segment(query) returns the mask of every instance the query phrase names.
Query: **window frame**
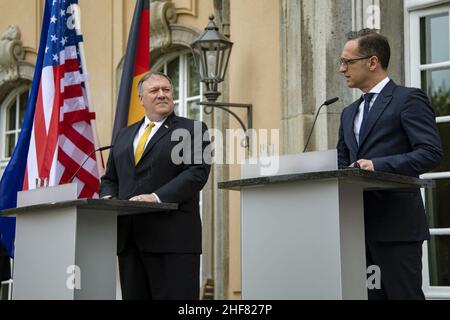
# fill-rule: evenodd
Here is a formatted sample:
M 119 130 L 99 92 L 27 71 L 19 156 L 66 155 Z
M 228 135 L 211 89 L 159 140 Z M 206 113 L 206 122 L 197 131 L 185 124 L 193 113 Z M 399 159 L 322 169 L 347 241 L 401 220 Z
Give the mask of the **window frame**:
M 2 176 L 3 172 L 7 165 L 11 157 L 6 157 L 6 138 L 7 134 L 15 134 L 15 143 L 16 145 L 21 131 L 22 123 L 20 116 L 20 98 L 23 93 L 28 92 L 28 97 L 31 89 L 31 84 L 23 84 L 12 90 L 0 104 L 0 167 L 0 177 Z M 15 129 L 13 130 L 6 131 L 6 122 L 9 115 L 8 108 L 14 106 L 16 114 L 16 118 Z M 15 100 L 15 106 L 13 103 Z
M 188 55 L 193 53 L 189 50 L 183 50 L 166 54 L 158 59 L 156 63 L 152 66 L 152 70 L 160 70 L 167 75 L 167 65 L 175 59 L 179 58 L 179 75 L 178 84 L 184 84 L 179 86 L 178 98 L 176 101 L 174 98 L 174 104 L 178 106 L 179 116 L 186 117 L 188 116 L 188 112 L 187 107 L 189 102 L 197 100 L 201 102 L 203 99 L 203 87 L 200 82 L 199 89 L 200 89 L 199 94 L 200 95 L 188 97 L 188 78 L 187 66 L 188 68 L 187 59 Z M 203 121 L 203 107 L 199 104 L 200 112 L 200 117 L 199 121 Z
M 424 17 L 437 15 L 444 13 L 448 13 L 450 18 L 450 2 L 428 0 L 406 0 L 405 5 L 405 58 L 406 84 L 413 87 L 422 88 L 422 83 L 421 72 L 427 70 L 433 70 L 445 67 L 450 68 L 450 56 L 448 61 L 423 65 L 421 64 L 420 31 L 420 19 Z M 422 268 L 423 283 L 422 287 L 427 299 L 450 299 L 450 286 L 431 286 L 430 281 L 429 256 L 428 241 L 424 241 L 423 245 Z M 424 179 L 446 179 L 450 178 L 450 172 L 435 172 L 421 175 L 420 177 Z M 450 228 L 430 228 L 430 236 L 450 235 Z M 450 122 L 450 115 L 436 117 L 437 124 Z M 425 190 L 422 188 L 422 196 L 425 206 Z M 449 35 L 450 33 L 450 22 L 449 24 Z
M 450 56 L 448 61 L 428 64 L 422 65 L 420 59 L 420 54 L 414 54 L 414 52 L 420 52 L 420 19 L 424 17 L 437 15 L 439 14 L 448 13 L 450 17 L 450 5 L 448 6 L 439 6 L 439 8 L 433 8 L 414 11 L 409 13 L 410 27 L 410 78 L 409 76 L 411 86 L 421 88 L 421 72 L 423 71 L 434 70 L 447 67 L 450 68 Z M 450 22 L 449 24 L 449 35 L 450 33 Z M 436 118 L 439 119 L 440 117 Z

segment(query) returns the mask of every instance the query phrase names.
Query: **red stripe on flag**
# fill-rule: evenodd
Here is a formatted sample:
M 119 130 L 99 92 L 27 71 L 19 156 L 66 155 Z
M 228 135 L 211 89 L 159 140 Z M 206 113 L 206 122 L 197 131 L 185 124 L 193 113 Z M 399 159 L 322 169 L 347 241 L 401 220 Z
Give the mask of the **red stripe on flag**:
M 91 198 L 95 195 L 96 191 L 94 192 L 89 186 L 85 184 L 78 197 L 81 199 L 84 198 Z
M 61 134 L 64 134 L 76 147 L 82 151 L 87 155 L 94 151 L 94 146 L 92 142 L 83 136 L 76 130 L 70 125 L 64 125 Z M 96 160 L 95 154 L 91 155 L 92 160 Z
M 84 185 L 88 185 L 91 190 L 97 191 L 99 186 L 99 180 L 84 168 L 81 168 L 75 176 L 86 184 Z M 76 162 L 71 158 L 59 147 L 58 154 L 58 159 L 62 165 L 66 168 L 67 171 L 74 173 L 78 169 L 80 164 Z M 65 183 L 69 180 L 65 181 L 61 180 L 61 183 Z
M 148 72 L 150 69 L 150 50 L 149 52 L 150 44 L 150 25 L 149 21 L 150 17 L 149 18 L 150 11 L 148 6 L 144 6 L 141 16 L 139 35 L 134 72 L 134 76 L 136 76 Z
M 68 182 L 71 177 L 73 174 L 74 173 L 70 173 L 68 170 L 64 170 L 63 174 L 60 179 L 60 183 L 64 183 Z
M 23 189 L 21 190 L 29 190 L 28 179 L 28 168 L 26 165 L 25 169 L 25 173 L 24 178 Z
M 45 150 L 47 138 L 47 134 L 45 125 L 44 110 L 43 105 L 42 90 L 42 80 L 39 88 L 38 95 L 37 99 L 33 125 L 34 127 L 34 135 L 36 151 L 36 158 L 39 177 L 40 175 L 39 168 L 41 167 L 44 161 L 44 153 L 41 151 Z
M 71 112 L 68 112 L 64 114 L 64 123 L 71 124 L 83 121 L 90 122 L 90 120 L 96 119 L 95 118 L 95 113 L 89 112 L 89 111 L 86 107 L 86 109 L 79 110 Z
M 43 161 L 39 170 L 39 177 L 43 178 L 47 178 L 49 177 L 57 144 L 58 138 L 59 109 L 61 96 L 58 94 L 60 91 L 60 80 L 59 82 L 61 72 L 59 68 L 53 68 L 54 78 L 53 82 L 55 95 L 53 100 L 53 104 L 49 126 L 47 137 L 45 145 L 45 149 Z M 41 87 L 43 82 L 41 79 Z M 47 83 L 48 86 L 52 84 Z M 42 89 L 45 90 L 45 87 Z
M 80 84 L 75 84 L 77 85 L 73 85 L 65 86 L 64 89 L 64 99 L 70 99 L 80 97 L 84 96 L 83 95 L 82 88 Z
M 66 59 L 63 65 L 61 65 L 64 69 L 65 72 L 74 72 L 79 71 L 78 59 L 68 59 L 67 61 Z

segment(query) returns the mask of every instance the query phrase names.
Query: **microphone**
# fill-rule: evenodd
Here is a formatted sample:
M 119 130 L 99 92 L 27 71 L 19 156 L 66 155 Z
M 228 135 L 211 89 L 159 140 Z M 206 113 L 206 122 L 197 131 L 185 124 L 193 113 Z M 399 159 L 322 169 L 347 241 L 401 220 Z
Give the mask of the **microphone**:
M 327 106 L 334 103 L 338 101 L 340 99 L 337 97 L 333 97 L 335 98 L 332 98 L 328 100 L 327 100 L 322 104 L 326 106 Z
M 72 181 L 83 166 L 87 161 L 94 153 L 98 151 L 102 151 L 107 150 L 113 147 L 115 145 L 110 145 L 108 146 L 100 147 L 91 152 L 86 158 L 83 162 L 78 168 L 75 172 L 70 178 L 67 183 L 71 183 Z
M 304 148 L 303 152 L 305 152 L 307 148 L 310 141 L 310 139 L 312 135 L 314 127 L 321 109 L 323 106 L 327 106 L 332 104 L 338 101 L 339 99 L 338 97 L 334 97 L 325 101 L 319 108 L 315 116 L 315 118 L 312 126 L 310 130 L 308 138 Z

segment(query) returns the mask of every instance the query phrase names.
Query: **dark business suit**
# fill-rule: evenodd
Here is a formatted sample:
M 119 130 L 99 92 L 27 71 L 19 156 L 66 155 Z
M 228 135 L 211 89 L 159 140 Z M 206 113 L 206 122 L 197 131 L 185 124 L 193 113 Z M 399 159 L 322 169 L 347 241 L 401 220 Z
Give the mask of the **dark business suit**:
M 416 177 L 438 166 L 442 157 L 442 150 L 434 113 L 426 96 L 420 89 L 398 86 L 391 80 L 379 94 L 369 113 L 359 145 L 353 131 L 355 118 L 362 99 L 357 100 L 342 111 L 339 133 L 338 150 L 338 162 L 340 166 L 347 166 L 360 159 L 373 160 L 374 170 Z M 419 189 L 397 189 L 393 190 L 364 192 L 364 211 L 367 263 L 379 265 L 381 269 L 381 278 L 384 298 L 393 299 L 419 299 L 424 297 L 420 288 L 421 284 L 421 243 L 430 237 L 421 196 Z M 380 292 L 369 290 L 369 297 Z
M 9 280 L 11 278 L 10 265 L 10 258 L 6 249 L 0 241 L 0 282 L 3 281 Z
M 143 121 L 139 122 L 121 130 L 117 136 L 109 157 L 106 172 L 102 179 L 100 190 L 100 196 L 110 195 L 122 199 L 129 199 L 135 195 L 155 193 L 162 202 L 178 203 L 178 210 L 174 211 L 118 217 L 118 244 L 119 266 L 122 254 L 132 248 L 135 252 L 151 253 L 155 256 L 166 255 L 170 265 L 157 265 L 149 276 L 158 282 L 158 273 L 169 271 L 173 273 L 173 283 L 160 283 L 149 289 L 154 299 L 188 299 L 192 293 L 192 284 L 184 283 L 182 278 L 177 280 L 176 275 L 189 269 L 194 278 L 198 276 L 199 258 L 201 251 L 201 223 L 199 211 L 199 193 L 207 181 L 211 165 L 202 156 L 202 152 L 208 145 L 210 141 L 203 141 L 203 134 L 207 129 L 205 124 L 177 116 L 172 113 L 165 121 L 150 140 L 138 165 L 134 166 L 134 157 L 133 142 Z M 172 161 L 172 151 L 175 146 L 179 147 L 177 154 L 182 154 L 185 158 L 178 161 Z M 179 141 L 183 141 L 185 148 L 182 152 Z M 182 260 L 169 260 L 180 255 Z M 126 288 L 132 292 L 135 288 Z M 155 265 L 152 261 L 151 257 L 149 263 Z M 193 260 L 188 259 L 192 254 Z

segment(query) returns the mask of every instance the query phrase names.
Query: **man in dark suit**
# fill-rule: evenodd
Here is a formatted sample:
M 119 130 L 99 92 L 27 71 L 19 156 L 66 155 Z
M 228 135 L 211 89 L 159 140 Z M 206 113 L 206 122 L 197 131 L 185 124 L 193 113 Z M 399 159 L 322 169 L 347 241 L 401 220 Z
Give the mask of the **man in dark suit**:
M 11 276 L 10 263 L 10 258 L 6 249 L 0 241 L 0 282 L 3 281 L 9 280 Z
M 199 299 L 199 279 L 201 244 L 201 221 L 199 211 L 199 193 L 207 181 L 210 170 L 210 159 L 203 156 L 209 148 L 209 143 L 206 133 L 207 129 L 204 123 L 176 116 L 174 110 L 172 81 L 166 75 L 159 73 L 148 73 L 139 81 L 138 88 L 140 101 L 145 110 L 145 117 L 141 121 L 121 130 L 118 134 L 109 156 L 106 172 L 101 181 L 100 196 L 139 201 L 178 203 L 178 210 L 174 211 L 118 217 L 118 256 L 122 295 L 124 299 Z
M 357 32 L 349 33 L 341 55 L 340 72 L 345 76 L 348 87 L 361 89 L 363 96 L 342 111 L 338 145 L 338 162 L 340 166 L 359 167 L 364 170 L 379 171 L 416 177 L 438 166 L 442 157 L 442 150 L 433 110 L 426 95 L 419 89 L 400 86 L 389 79 L 387 71 L 390 57 L 390 46 L 386 38 L 372 30 L 366 29 Z M 421 262 L 423 241 L 430 238 L 423 203 L 419 189 L 397 189 L 393 190 L 364 192 L 364 213 L 366 245 L 366 266 L 379 266 L 381 273 L 381 289 L 368 290 L 369 299 L 425 299 L 422 290 Z

